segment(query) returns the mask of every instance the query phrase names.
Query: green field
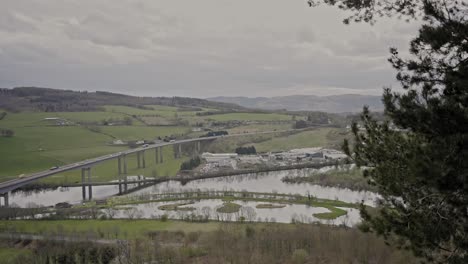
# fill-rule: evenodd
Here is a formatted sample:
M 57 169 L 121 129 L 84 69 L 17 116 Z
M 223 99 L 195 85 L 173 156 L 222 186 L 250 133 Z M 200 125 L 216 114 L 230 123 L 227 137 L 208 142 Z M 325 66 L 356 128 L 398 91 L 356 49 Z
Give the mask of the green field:
M 307 131 L 291 135 L 284 137 L 278 137 L 259 143 L 253 144 L 256 148 L 258 152 L 280 151 L 284 151 L 297 148 L 318 147 L 328 147 L 339 148 L 343 140 L 347 135 L 339 133 L 344 133 L 341 129 L 331 128 L 320 128 L 313 130 Z M 250 143 L 245 145 L 251 145 Z
M 12 129 L 16 133 L 12 138 L 0 137 L 0 181 L 17 178 L 20 174 L 30 173 L 48 169 L 53 166 L 58 166 L 86 159 L 117 152 L 127 149 L 127 146 L 111 146 L 112 140 L 119 139 L 126 141 L 133 140 L 151 140 L 164 136 L 185 134 L 190 131 L 190 127 L 146 127 L 139 124 L 131 126 L 97 126 L 92 130 L 85 127 L 76 125 L 70 126 L 55 126 L 42 119 L 49 117 L 57 117 L 66 118 L 74 122 L 83 121 L 98 121 L 109 118 L 118 118 L 126 116 L 121 114 L 108 112 L 51 113 L 34 113 L 27 112 L 15 114 L 9 113 L 0 123 L 0 127 Z M 183 160 L 174 160 L 172 147 L 164 148 L 165 160 L 164 164 L 154 165 L 154 152 L 148 152 L 146 156 L 147 168 L 138 170 L 130 165 L 136 162 L 134 156 L 129 156 L 129 174 L 143 174 L 148 176 L 159 175 L 175 175 Z M 99 181 L 115 179 L 117 170 L 116 161 L 109 161 L 93 167 L 93 173 Z M 61 175 L 55 175 L 45 181 L 58 183 L 69 182 L 75 182 L 79 180 L 79 170 Z
M 8 264 L 8 263 L 12 263 L 18 256 L 27 254 L 31 254 L 33 253 L 26 249 L 9 248 L 5 247 L 6 248 L 0 247 L 0 257 L 1 263 Z
M 57 232 L 61 232 L 65 234 L 85 235 L 87 233 L 104 233 L 104 238 L 135 238 L 145 236 L 148 232 L 155 231 L 182 231 L 186 232 L 207 231 L 212 231 L 217 229 L 222 224 L 218 222 L 198 223 L 183 222 L 181 221 L 139 220 L 8 220 L 0 220 L 0 230 L 5 231 L 12 231 L 31 234 L 53 234 Z
M 230 113 L 226 114 L 222 114 L 205 116 L 202 118 L 207 119 L 209 119 L 217 121 L 288 121 L 292 119 L 292 117 L 288 115 L 280 114 L 274 114 L 254 113 Z
M 207 120 L 226 121 L 284 121 L 291 120 L 291 116 L 282 114 L 258 113 L 233 113 L 203 116 L 195 116 L 198 111 L 217 111 L 213 109 L 182 109 L 177 107 L 152 105 L 147 109 L 124 106 L 104 106 L 106 111 L 98 112 L 56 112 L 52 113 L 36 112 L 8 113 L 4 119 L 0 120 L 0 128 L 11 128 L 15 133 L 13 137 L 0 137 L 0 181 L 16 178 L 20 175 L 45 170 L 53 166 L 58 166 L 125 150 L 127 146 L 111 145 L 116 138 L 125 141 L 150 140 L 171 135 L 197 137 L 206 132 L 192 133 L 190 124 Z M 236 147 L 257 142 L 256 146 L 258 151 L 266 151 L 292 148 L 307 146 L 314 146 L 329 142 L 329 134 L 325 129 L 312 132 L 307 132 L 292 136 L 275 138 L 275 135 L 265 135 L 249 136 L 215 142 L 212 149 L 216 152 L 233 151 Z M 168 176 L 175 175 L 180 168 L 180 164 L 190 156 L 191 152 L 187 150 L 184 159 L 174 160 L 172 147 L 164 148 L 165 160 L 164 164 L 154 164 L 154 151 L 147 151 L 146 155 L 147 167 L 143 169 L 137 169 L 135 156 L 128 156 L 128 175 L 141 174 L 147 176 Z M 93 168 L 94 181 L 114 180 L 117 176 L 117 160 L 102 163 Z M 254 132 L 289 129 L 291 124 L 272 124 L 243 125 L 228 129 L 230 134 L 240 134 L 246 132 Z M 44 181 L 51 183 L 72 183 L 80 181 L 80 171 L 73 171 L 51 177 Z M 176 126 L 147 126 L 138 120 L 143 117 L 158 118 L 181 124 Z M 108 126 L 100 125 L 104 119 L 122 120 L 132 118 L 132 125 L 122 125 Z M 47 121 L 43 119 L 51 117 L 58 117 L 69 121 L 68 125 L 57 125 L 55 121 Z M 212 130 L 220 130 L 225 129 L 216 127 Z
M 231 134 L 254 133 L 256 132 L 267 131 L 273 131 L 277 130 L 278 131 L 292 129 L 292 124 L 254 124 L 250 125 L 247 125 L 235 127 L 226 130 Z

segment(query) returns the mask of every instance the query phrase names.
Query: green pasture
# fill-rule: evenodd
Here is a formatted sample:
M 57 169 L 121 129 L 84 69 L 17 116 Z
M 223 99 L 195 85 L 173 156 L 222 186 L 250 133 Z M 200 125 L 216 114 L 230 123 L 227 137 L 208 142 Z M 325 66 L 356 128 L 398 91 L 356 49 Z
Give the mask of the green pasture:
M 132 238 L 143 237 L 150 232 L 159 231 L 172 231 L 195 232 L 214 231 L 222 224 L 217 222 L 199 223 L 194 223 L 178 221 L 140 220 L 2 220 L 0 223 L 0 230 L 4 231 L 14 231 L 22 233 L 35 234 L 52 234 L 61 233 L 65 235 L 71 235 L 102 234 L 104 238 L 111 239 L 116 238 Z
M 30 254 L 32 254 L 32 252 L 26 249 L 9 248 L 5 247 L 6 248 L 0 247 L 0 262 L 6 264 L 13 263 L 14 260 L 21 255 Z
M 230 113 L 226 114 L 222 114 L 205 116 L 201 117 L 204 119 L 209 119 L 217 121 L 285 121 L 292 120 L 292 117 L 288 115 L 271 113 Z
M 149 140 L 153 140 L 159 137 L 163 137 L 173 135 L 183 135 L 191 131 L 189 127 L 172 126 L 144 127 L 134 126 L 102 126 L 98 128 L 100 128 L 101 132 L 112 136 L 117 139 L 120 139 L 125 141 L 136 140 L 142 140 L 144 139 Z
M 284 151 L 297 148 L 318 147 L 339 147 L 346 135 L 339 133 L 340 129 L 332 128 L 320 128 L 316 129 L 302 132 L 284 137 L 276 137 L 269 140 L 254 144 L 253 144 L 259 152 L 280 151 Z M 245 145 L 251 145 L 250 143 Z

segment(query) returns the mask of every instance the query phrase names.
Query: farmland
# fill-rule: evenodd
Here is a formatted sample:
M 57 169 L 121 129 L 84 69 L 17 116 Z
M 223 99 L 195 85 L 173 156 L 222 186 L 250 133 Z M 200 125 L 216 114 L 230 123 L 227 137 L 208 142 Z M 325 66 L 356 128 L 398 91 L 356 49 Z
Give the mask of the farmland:
M 8 113 L 0 122 L 0 127 L 14 130 L 14 137 L 0 137 L 0 154 L 2 158 L 0 162 L 0 180 L 6 180 L 15 178 L 21 174 L 43 170 L 48 168 L 125 150 L 128 146 L 111 144 L 116 140 L 127 142 L 145 140 L 149 141 L 167 136 L 186 137 L 198 137 L 204 133 L 198 132 L 192 132 L 193 124 L 217 130 L 226 129 L 231 133 L 240 133 L 290 129 L 292 117 L 286 114 L 266 113 L 225 113 L 205 115 L 197 115 L 204 112 L 216 113 L 216 109 L 212 108 L 186 107 L 179 107 L 160 105 L 146 105 L 142 107 L 133 107 L 117 105 L 105 105 L 103 111 L 85 112 L 26 112 Z M 150 162 L 146 169 L 138 169 L 131 165 L 129 167 L 129 174 L 142 174 L 150 176 L 166 176 L 175 175 L 181 164 L 188 156 L 177 160 L 173 158 L 173 149 L 169 147 L 164 149 L 165 163 L 156 165 Z M 93 170 L 97 180 L 102 181 L 115 179 L 117 171 L 115 162 L 109 161 L 96 166 Z M 79 181 L 79 172 L 75 171 L 53 176 L 44 181 L 53 183 L 71 183 Z M 212 122 L 227 122 L 229 128 L 217 127 L 211 127 Z M 234 145 L 241 145 L 250 141 L 256 142 L 256 137 L 247 137 Z M 146 157 L 147 161 L 154 161 L 154 153 L 148 152 Z M 136 163 L 135 157 L 129 157 L 129 164 Z M 167 125 L 153 125 L 159 122 Z M 232 126 L 229 122 L 239 122 Z M 273 136 L 267 137 L 273 141 Z M 267 145 L 262 149 L 267 149 Z

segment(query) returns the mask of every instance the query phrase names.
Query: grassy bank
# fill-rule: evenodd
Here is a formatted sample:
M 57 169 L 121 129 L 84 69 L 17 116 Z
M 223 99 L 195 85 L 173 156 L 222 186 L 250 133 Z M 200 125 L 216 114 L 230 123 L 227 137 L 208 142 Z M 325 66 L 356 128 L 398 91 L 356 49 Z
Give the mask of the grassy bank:
M 376 191 L 376 189 L 368 183 L 367 179 L 365 179 L 362 173 L 362 170 L 357 168 L 351 169 L 340 169 L 336 169 L 332 170 L 322 173 L 313 173 L 309 175 L 296 177 L 297 176 L 285 177 L 281 180 L 288 183 L 307 183 L 324 186 L 332 187 L 347 188 L 352 190 L 361 191 Z
M 116 238 L 141 238 L 146 236 L 149 232 L 160 231 L 180 231 L 187 232 L 210 231 L 217 229 L 220 224 L 216 222 L 200 223 L 177 221 L 143 220 L 140 220 L 0 220 L 0 232 L 14 232 L 31 234 L 50 235 L 54 235 L 60 233 L 67 235 L 87 236 L 99 238 L 113 239 Z

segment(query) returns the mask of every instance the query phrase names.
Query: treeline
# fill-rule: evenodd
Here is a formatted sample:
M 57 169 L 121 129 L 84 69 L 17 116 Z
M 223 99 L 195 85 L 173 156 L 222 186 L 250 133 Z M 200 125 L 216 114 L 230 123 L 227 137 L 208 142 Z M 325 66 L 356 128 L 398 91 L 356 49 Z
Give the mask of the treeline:
M 228 224 L 221 224 L 219 228 L 210 232 L 149 231 L 143 236 L 134 240 L 122 241 L 118 243 L 109 240 L 108 244 L 98 244 L 91 239 L 87 242 L 72 242 L 44 240 L 33 243 L 29 240 L 13 239 L 0 245 L 4 248 L 29 248 L 29 254 L 22 254 L 11 260 L 11 264 L 36 263 L 54 263 L 58 264 L 79 263 L 94 263 L 98 264 L 119 263 L 169 263 L 173 264 L 200 263 L 214 264 L 221 263 L 245 263 L 266 264 L 277 263 L 294 264 L 317 263 L 379 263 L 383 264 L 404 263 L 421 263 L 408 252 L 390 247 L 380 238 L 371 233 L 366 233 L 354 228 L 335 227 L 320 225 L 308 225 L 298 224 L 294 225 L 274 224 Z M 67 234 L 63 228 L 57 228 L 56 234 L 59 238 Z M 114 231 L 117 238 L 122 233 L 117 227 Z
M 95 92 L 64 90 L 46 88 L 30 87 L 18 87 L 11 89 L 0 89 L 0 108 L 13 112 L 29 110 L 35 111 L 52 112 L 65 111 L 65 112 L 88 111 L 97 111 L 104 110 L 102 107 L 106 105 L 121 105 L 140 108 L 141 109 L 147 109 L 149 105 L 161 105 L 181 107 L 197 107 L 236 110 L 245 108 L 232 104 L 208 101 L 203 99 L 179 97 L 139 97 L 100 91 Z
M 226 131 L 211 131 L 199 137 L 208 137 L 219 136 L 228 135 L 228 132 Z
M 239 147 L 235 149 L 235 152 L 240 155 L 245 155 L 256 154 L 257 152 L 255 146 L 250 146 L 248 147 Z
M 181 165 L 180 170 L 191 170 L 197 167 L 201 164 L 201 160 L 200 157 L 196 156 L 198 157 L 192 158 L 188 161 L 183 162 Z
M 109 125 L 132 125 L 133 121 L 131 117 L 127 116 L 126 115 L 123 119 L 115 118 L 111 118 L 102 120 L 101 123 L 101 124 L 106 126 Z

